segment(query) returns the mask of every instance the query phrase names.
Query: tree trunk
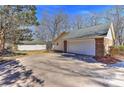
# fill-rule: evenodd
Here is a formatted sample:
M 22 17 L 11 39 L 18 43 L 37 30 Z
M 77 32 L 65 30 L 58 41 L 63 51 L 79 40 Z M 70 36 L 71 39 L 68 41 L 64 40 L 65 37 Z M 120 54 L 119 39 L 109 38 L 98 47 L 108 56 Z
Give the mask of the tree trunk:
M 13 40 L 12 50 L 14 51 L 18 50 L 17 49 L 16 39 L 14 35 Z
M 46 47 L 47 51 L 51 51 L 52 49 L 52 43 L 53 42 L 49 41 L 46 43 Z
M 17 49 L 16 37 L 16 33 L 14 29 L 13 31 L 13 35 L 12 42 L 12 51 L 16 51 Z
M 12 49 L 14 51 L 18 50 L 17 49 L 17 45 L 15 44 L 13 44 Z
M 5 48 L 5 36 L 3 31 L 1 31 L 0 36 L 0 52 L 4 50 Z

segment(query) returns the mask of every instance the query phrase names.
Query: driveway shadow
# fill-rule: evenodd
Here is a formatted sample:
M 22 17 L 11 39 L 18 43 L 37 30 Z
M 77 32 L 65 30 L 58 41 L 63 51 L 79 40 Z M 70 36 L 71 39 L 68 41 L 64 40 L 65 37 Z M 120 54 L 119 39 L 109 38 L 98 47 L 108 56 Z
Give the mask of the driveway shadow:
M 89 63 L 98 63 L 93 57 L 93 56 L 84 55 L 80 54 L 68 53 L 61 53 L 61 56 L 59 57 L 64 57 L 65 59 L 65 57 L 74 59 L 82 61 Z

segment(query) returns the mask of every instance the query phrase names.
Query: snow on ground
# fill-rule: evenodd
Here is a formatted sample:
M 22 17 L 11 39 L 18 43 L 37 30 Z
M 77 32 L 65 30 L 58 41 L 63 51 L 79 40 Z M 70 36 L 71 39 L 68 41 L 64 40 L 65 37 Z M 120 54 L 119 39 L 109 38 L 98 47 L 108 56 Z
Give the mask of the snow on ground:
M 13 60 L 7 60 L 9 61 L 5 60 L 1 60 L 0 63 L 0 87 L 37 87 L 35 86 L 39 87 L 43 86 L 43 80 L 41 80 L 35 77 L 33 74 L 32 70 L 28 69 L 22 65 L 17 61 Z
M 107 66 L 111 67 L 122 68 L 124 68 L 124 61 L 120 62 L 118 62 L 114 64 L 110 64 Z

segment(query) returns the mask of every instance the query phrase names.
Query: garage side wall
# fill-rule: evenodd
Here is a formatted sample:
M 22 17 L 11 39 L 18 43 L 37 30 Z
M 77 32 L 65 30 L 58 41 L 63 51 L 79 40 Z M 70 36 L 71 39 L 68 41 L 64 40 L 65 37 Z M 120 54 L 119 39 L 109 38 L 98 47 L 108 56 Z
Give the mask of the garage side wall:
M 64 45 L 63 40 L 59 40 L 55 42 L 53 48 L 53 50 L 62 51 L 64 51 L 64 46 L 63 48 Z
M 107 35 L 104 39 L 104 43 L 105 49 L 105 54 L 109 54 L 109 50 L 111 46 L 113 46 L 114 43 L 111 30 L 110 28 Z

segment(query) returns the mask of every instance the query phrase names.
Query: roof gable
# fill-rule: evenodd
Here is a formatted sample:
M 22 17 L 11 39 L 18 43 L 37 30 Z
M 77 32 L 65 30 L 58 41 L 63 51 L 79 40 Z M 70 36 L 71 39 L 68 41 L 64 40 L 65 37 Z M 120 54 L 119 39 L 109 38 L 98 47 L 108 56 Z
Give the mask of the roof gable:
M 62 32 L 58 37 L 53 40 L 53 42 L 55 42 L 64 36 L 68 34 L 68 32 Z

